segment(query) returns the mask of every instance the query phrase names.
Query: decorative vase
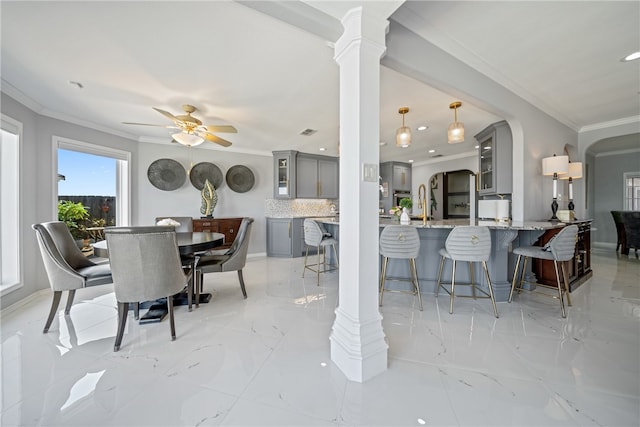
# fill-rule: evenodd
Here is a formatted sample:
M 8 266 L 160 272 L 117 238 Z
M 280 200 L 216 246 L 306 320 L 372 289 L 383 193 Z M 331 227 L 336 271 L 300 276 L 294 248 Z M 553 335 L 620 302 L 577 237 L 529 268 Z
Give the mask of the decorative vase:
M 410 218 L 409 216 L 406 208 L 402 208 L 402 213 L 400 217 L 400 223 L 403 224 L 409 224 L 410 222 Z

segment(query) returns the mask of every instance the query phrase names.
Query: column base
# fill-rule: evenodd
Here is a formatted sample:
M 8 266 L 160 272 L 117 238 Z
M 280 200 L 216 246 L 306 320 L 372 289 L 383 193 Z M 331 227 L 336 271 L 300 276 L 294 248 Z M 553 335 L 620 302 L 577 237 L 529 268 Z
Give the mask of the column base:
M 360 323 L 343 312 L 338 308 L 336 312 L 336 319 L 330 336 L 331 346 L 331 359 L 341 370 L 349 380 L 362 383 L 387 370 L 387 355 L 388 345 L 385 340 L 385 336 L 381 324 L 382 317 L 378 314 L 377 318 L 372 319 L 366 323 Z

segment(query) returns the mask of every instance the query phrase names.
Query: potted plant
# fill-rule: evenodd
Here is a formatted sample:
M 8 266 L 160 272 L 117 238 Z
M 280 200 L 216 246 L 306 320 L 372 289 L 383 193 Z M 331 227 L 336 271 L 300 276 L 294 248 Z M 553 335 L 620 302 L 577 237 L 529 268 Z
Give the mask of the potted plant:
M 86 226 L 84 223 L 89 217 L 89 213 L 86 207 L 80 202 L 75 203 L 67 200 L 58 201 L 58 220 L 64 222 L 69 229 L 73 237 L 77 240 L 84 239 L 88 237 L 86 230 Z
M 399 204 L 401 208 L 405 208 L 408 210 L 412 209 L 412 199 L 410 198 L 402 198 L 399 203 Z

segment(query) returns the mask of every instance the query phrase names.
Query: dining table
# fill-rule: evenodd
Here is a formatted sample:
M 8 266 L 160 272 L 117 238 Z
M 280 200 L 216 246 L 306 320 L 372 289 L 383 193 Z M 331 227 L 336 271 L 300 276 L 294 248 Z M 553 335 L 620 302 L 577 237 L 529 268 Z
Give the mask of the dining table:
M 224 244 L 225 235 L 221 233 L 209 232 L 177 232 L 176 234 L 179 253 L 183 261 L 183 265 L 186 264 L 193 270 L 192 275 L 192 286 L 195 286 L 195 277 L 198 259 L 199 254 L 215 248 Z M 138 319 L 140 324 L 160 322 L 168 313 L 166 300 L 158 300 L 154 301 L 140 302 L 140 308 L 148 309 L 146 313 Z M 93 244 L 94 256 L 105 258 L 109 258 L 109 253 L 106 239 Z M 174 306 L 189 305 L 191 310 L 190 292 L 183 292 L 173 297 Z M 198 303 L 208 303 L 211 298 L 211 293 L 200 293 Z

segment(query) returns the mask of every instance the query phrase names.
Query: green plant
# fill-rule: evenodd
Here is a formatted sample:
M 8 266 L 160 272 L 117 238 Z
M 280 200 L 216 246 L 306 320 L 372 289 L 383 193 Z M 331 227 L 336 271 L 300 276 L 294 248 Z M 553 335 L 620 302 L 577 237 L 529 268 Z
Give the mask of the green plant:
M 86 237 L 86 226 L 84 223 L 89 217 L 89 213 L 86 207 L 80 202 L 75 203 L 67 200 L 58 201 L 58 220 L 65 222 L 73 237 L 77 239 L 81 239 Z
M 408 209 L 411 209 L 412 207 L 412 202 L 411 198 L 402 198 L 399 202 L 400 207 Z

